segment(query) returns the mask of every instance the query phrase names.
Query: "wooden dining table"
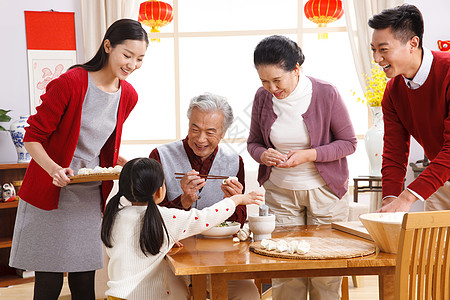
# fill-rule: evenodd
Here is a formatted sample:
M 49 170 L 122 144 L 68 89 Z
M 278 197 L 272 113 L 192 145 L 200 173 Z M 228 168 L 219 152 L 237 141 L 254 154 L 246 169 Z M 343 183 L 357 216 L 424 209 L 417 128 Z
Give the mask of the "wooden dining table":
M 206 299 L 207 287 L 207 280 L 209 276 L 209 285 L 208 289 L 211 300 L 228 299 L 227 280 L 284 278 L 299 277 L 368 275 L 379 275 L 379 299 L 394 299 L 394 278 L 396 259 L 396 254 L 383 253 L 377 250 L 372 254 L 366 256 L 350 258 L 324 259 L 295 259 L 271 257 L 255 253 L 250 250 L 250 242 L 233 243 L 232 238 L 205 238 L 201 234 L 181 241 L 184 246 L 180 248 L 174 248 L 166 255 L 166 260 L 175 275 L 192 275 L 192 293 L 194 299 Z M 371 242 L 365 239 L 331 228 L 331 225 L 308 225 L 304 226 L 278 226 L 272 234 L 272 238 L 315 237 L 337 239 L 347 239 L 364 242 Z

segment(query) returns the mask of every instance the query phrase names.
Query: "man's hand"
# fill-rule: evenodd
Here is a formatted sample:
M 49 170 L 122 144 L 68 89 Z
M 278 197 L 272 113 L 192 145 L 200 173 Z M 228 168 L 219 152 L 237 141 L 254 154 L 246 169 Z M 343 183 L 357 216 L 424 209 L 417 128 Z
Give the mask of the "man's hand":
M 413 203 L 419 199 L 410 192 L 411 191 L 405 190 L 396 198 L 394 197 L 389 197 L 383 200 L 383 206 L 377 211 L 380 212 L 408 212 L 410 209 Z
M 226 182 L 226 183 L 221 185 L 221 188 L 224 193 L 224 197 L 230 197 L 237 194 L 242 194 L 243 190 L 243 185 L 237 180 L 233 178 L 228 178 Z
M 263 152 L 260 158 L 261 161 L 264 165 L 269 166 L 275 166 L 284 162 L 288 158 L 287 156 L 272 148 L 269 148 L 269 149 Z
M 396 199 L 398 198 L 393 196 L 389 196 L 385 198 L 382 201 L 382 207 L 383 207 L 389 204 Z
M 184 175 L 180 181 L 181 189 L 183 190 L 183 194 L 181 196 L 181 202 L 184 208 L 188 208 L 192 206 L 192 204 L 196 201 L 198 197 L 197 193 L 206 183 L 204 179 L 199 176 L 199 172 L 192 170 Z

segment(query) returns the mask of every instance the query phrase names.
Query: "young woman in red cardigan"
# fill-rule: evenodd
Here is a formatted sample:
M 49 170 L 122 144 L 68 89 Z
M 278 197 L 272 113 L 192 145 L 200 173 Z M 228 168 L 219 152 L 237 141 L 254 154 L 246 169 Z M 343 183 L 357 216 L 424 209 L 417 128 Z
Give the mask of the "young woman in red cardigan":
M 34 299 L 58 299 L 63 283 L 63 273 L 67 272 L 72 299 L 95 300 L 94 283 L 95 270 L 103 268 L 102 245 L 100 237 L 101 215 L 102 209 L 112 187 L 112 182 L 93 182 L 69 185 L 69 177 L 75 175 L 80 168 L 93 168 L 98 165 L 105 167 L 117 165 L 123 123 L 137 103 L 137 94 L 133 87 L 124 80 L 133 72 L 141 67 L 148 44 L 147 34 L 139 22 L 129 19 L 121 19 L 112 24 L 107 30 L 100 47 L 95 56 L 85 64 L 72 66 L 68 71 L 49 83 L 45 93 L 41 97 L 42 103 L 37 109 L 37 113 L 29 118 L 24 139 L 25 146 L 32 158 L 19 193 L 21 199 L 18 208 L 10 258 L 10 266 L 17 268 L 35 271 Z

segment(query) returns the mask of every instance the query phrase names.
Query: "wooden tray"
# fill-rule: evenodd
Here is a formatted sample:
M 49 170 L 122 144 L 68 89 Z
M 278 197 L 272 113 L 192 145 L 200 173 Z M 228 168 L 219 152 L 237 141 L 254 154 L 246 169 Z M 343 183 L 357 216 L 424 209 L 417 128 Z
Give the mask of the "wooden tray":
M 250 250 L 258 254 L 272 257 L 292 259 L 317 260 L 320 259 L 329 259 L 348 258 L 366 256 L 375 253 L 376 249 L 375 245 L 372 243 L 360 240 L 337 238 L 307 237 L 297 237 L 293 238 L 285 238 L 284 240 L 288 242 L 292 240 L 304 240 L 310 244 L 311 248 L 309 252 L 305 254 L 290 254 L 286 252 L 277 252 L 276 250 L 270 251 L 261 248 L 261 241 L 251 243 Z M 276 242 L 281 239 L 271 239 Z
M 98 173 L 96 174 L 78 175 L 70 177 L 70 181 L 71 180 L 69 184 L 80 183 L 98 181 L 116 180 L 120 178 L 120 173 Z
M 331 224 L 332 228 L 354 235 L 373 241 L 372 237 L 370 235 L 367 230 L 364 226 L 361 221 L 349 221 L 347 222 L 334 222 Z

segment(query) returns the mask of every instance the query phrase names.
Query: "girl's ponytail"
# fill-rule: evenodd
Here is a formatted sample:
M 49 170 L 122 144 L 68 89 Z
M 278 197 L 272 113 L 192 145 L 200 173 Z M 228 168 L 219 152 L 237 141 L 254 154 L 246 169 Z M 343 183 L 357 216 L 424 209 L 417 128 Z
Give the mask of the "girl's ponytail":
M 122 195 L 118 193 L 110 199 L 105 209 L 101 228 L 101 239 L 105 245 L 109 248 L 113 247 L 112 246 L 111 237 L 111 233 L 115 218 L 117 214 L 120 210 L 119 206 L 120 204 L 120 199 Z
M 168 232 L 162 217 L 158 208 L 154 201 L 152 196 L 150 196 L 145 214 L 143 218 L 142 228 L 140 236 L 140 247 L 142 251 L 145 255 L 148 253 L 155 255 L 159 253 L 162 246 L 164 242 L 164 232 L 166 233 L 167 239 L 169 239 Z

